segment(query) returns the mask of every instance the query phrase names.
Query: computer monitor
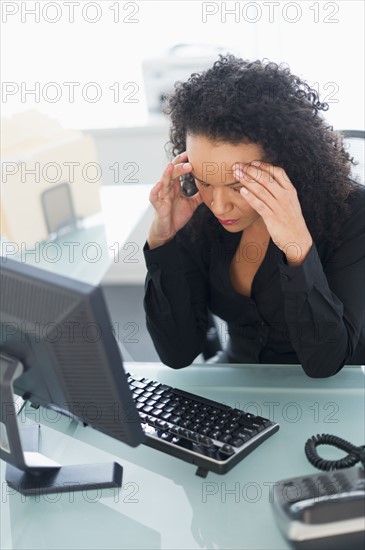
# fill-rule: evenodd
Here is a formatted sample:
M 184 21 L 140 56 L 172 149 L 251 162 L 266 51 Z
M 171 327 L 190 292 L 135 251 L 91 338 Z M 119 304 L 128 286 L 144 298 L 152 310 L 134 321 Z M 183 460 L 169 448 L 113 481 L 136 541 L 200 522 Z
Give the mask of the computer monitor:
M 113 332 L 101 285 L 94 286 L 46 271 L 38 267 L 1 257 L 0 262 L 0 291 L 1 415 L 1 434 L 0 457 L 8 463 L 6 477 L 7 483 L 23 494 L 47 493 L 82 489 L 121 486 L 122 468 L 119 464 L 62 466 L 39 453 L 39 424 L 25 425 L 19 430 L 14 402 L 15 393 L 36 406 L 55 407 L 88 425 L 131 446 L 136 446 L 144 441 L 144 434 L 123 367 L 121 353 Z

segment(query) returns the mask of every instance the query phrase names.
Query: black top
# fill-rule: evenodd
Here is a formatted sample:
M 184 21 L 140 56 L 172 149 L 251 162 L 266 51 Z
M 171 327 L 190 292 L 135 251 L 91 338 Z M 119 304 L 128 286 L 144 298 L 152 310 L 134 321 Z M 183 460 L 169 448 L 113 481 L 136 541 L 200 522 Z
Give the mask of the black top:
M 224 229 L 204 204 L 199 207 L 190 221 L 170 242 L 151 250 L 145 243 L 144 252 L 147 269 L 144 303 L 147 327 L 162 362 L 174 368 L 186 367 L 201 353 L 206 336 L 207 326 L 207 308 L 227 322 L 228 334 L 220 334 L 223 345 L 227 347 L 228 361 L 234 363 L 260 363 L 301 364 L 308 375 L 314 377 L 325 377 L 337 373 L 344 364 L 365 364 L 365 187 L 361 186 L 348 199 L 352 212 L 342 229 L 343 242 L 337 249 L 324 242 L 315 242 L 303 264 L 295 267 L 287 266 L 284 255 L 270 238 L 266 255 L 253 280 L 251 297 L 242 296 L 233 289 L 229 272 L 230 264 L 243 233 L 230 233 Z M 214 229 L 194 238 L 192 231 L 195 216 L 200 215 L 205 208 L 204 216 L 210 216 Z

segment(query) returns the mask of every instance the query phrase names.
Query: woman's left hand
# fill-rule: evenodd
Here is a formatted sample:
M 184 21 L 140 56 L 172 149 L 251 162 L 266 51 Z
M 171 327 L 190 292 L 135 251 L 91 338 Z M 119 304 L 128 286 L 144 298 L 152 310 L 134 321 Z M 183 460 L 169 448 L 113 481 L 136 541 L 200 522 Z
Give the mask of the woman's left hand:
M 241 195 L 248 203 L 263 219 L 273 241 L 285 254 L 288 264 L 294 266 L 303 263 L 312 246 L 313 241 L 303 216 L 296 189 L 289 179 L 283 168 L 260 161 L 254 161 L 249 164 L 234 164 L 233 173 L 237 180 L 241 182 L 243 186 L 240 190 Z

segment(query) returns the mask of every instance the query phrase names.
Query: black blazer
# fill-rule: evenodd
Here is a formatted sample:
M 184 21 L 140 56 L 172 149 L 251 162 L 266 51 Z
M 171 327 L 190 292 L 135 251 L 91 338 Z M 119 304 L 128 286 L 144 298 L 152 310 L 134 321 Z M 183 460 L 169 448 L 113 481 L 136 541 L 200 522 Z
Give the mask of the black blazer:
M 147 327 L 162 362 L 174 368 L 186 367 L 201 353 L 207 330 L 207 308 L 227 322 L 228 332 L 219 334 L 230 361 L 236 363 L 261 363 L 300 364 L 310 377 L 324 377 L 334 375 L 345 364 L 365 364 L 365 187 L 361 186 L 348 198 L 352 213 L 341 231 L 345 241 L 337 249 L 324 242 L 315 242 L 303 264 L 296 267 L 289 267 L 281 250 L 270 239 L 266 255 L 253 280 L 251 297 L 243 296 L 234 290 L 230 280 L 229 267 L 243 232 L 229 233 L 217 221 L 214 232 L 208 232 L 194 240 L 190 229 L 195 216 L 201 215 L 200 209 L 207 209 L 204 204 L 198 208 L 190 222 L 169 242 L 152 250 L 145 243 L 144 252 L 147 269 L 144 304 Z

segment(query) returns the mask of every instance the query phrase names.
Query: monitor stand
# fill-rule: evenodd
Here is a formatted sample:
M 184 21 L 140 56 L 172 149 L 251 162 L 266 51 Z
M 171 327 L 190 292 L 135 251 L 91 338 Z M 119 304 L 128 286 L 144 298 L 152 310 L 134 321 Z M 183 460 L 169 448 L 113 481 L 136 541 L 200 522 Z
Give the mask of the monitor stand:
M 39 451 L 40 425 L 33 422 L 28 422 L 19 429 L 17 419 L 17 413 L 14 401 L 13 382 L 24 370 L 23 365 L 17 358 L 1 353 L 0 358 L 0 380 L 1 402 L 0 435 L 0 458 L 7 462 L 5 478 L 9 486 L 24 495 L 35 495 L 96 489 L 121 487 L 123 467 L 117 463 L 90 464 L 63 466 L 43 455 Z

